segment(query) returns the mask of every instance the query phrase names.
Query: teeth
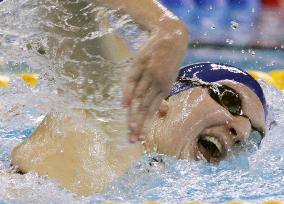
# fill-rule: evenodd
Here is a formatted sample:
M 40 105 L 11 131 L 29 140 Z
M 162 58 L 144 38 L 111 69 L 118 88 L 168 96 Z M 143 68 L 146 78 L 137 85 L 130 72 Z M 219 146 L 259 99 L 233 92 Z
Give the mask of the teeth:
M 205 136 L 204 140 L 205 140 L 212 143 L 218 148 L 219 152 L 222 152 L 222 146 L 218 139 L 217 139 L 214 137 L 209 136 Z
M 208 162 L 206 158 L 204 156 L 200 151 L 198 151 L 197 158 L 204 161 Z

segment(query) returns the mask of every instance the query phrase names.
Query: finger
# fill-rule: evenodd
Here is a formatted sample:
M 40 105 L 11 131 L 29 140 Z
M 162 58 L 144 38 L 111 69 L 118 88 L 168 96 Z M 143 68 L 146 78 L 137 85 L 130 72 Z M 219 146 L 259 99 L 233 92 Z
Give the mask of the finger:
M 139 132 L 135 134 L 139 135 L 138 136 L 138 140 L 144 140 L 145 138 L 145 133 L 148 131 L 145 131 L 145 127 L 147 127 L 152 119 L 158 108 L 162 100 L 164 95 L 162 93 L 158 93 L 160 94 L 157 94 L 153 101 L 152 100 L 151 104 L 146 112 L 142 114 L 138 114 L 138 117 L 137 128 Z
M 157 91 L 150 91 L 149 94 L 147 94 L 142 102 L 139 106 L 135 115 L 136 117 L 135 119 L 137 124 L 136 131 L 135 133 L 139 140 L 139 137 L 143 138 L 142 133 L 146 117 L 149 116 L 151 117 L 158 107 L 157 107 L 160 103 L 162 101 L 162 97 L 161 92 Z
M 148 108 L 148 107 L 146 106 L 150 104 L 145 104 L 144 102 L 146 98 L 151 98 L 153 101 L 153 99 L 156 95 L 157 91 L 153 90 L 154 89 L 150 90 L 150 88 L 145 94 L 143 97 L 138 98 L 134 98 L 133 103 L 132 105 L 131 103 L 131 109 L 130 109 L 128 117 L 129 117 L 129 122 L 134 123 L 135 123 L 137 129 L 137 124 L 139 121 L 138 116 L 144 112 L 146 112 Z M 136 128 L 134 132 L 136 133 L 136 136 L 138 131 Z
M 141 105 L 140 104 L 144 101 L 140 98 L 134 98 L 132 102 L 130 107 L 128 109 L 128 120 L 129 138 L 130 142 L 136 142 L 138 139 L 139 134 L 137 133 L 139 132 L 137 128 L 137 123 L 139 119 L 138 118 L 139 107 L 141 107 Z M 144 97 L 148 97 L 149 93 L 148 91 L 148 94 Z
M 133 92 L 135 87 L 136 87 L 136 81 L 134 81 L 128 80 L 125 85 L 124 88 L 123 92 L 123 96 L 122 103 L 123 107 L 129 107 L 131 103 L 132 97 Z
M 140 100 L 145 97 L 145 95 L 149 89 L 152 85 L 152 80 L 153 80 L 151 76 L 145 72 L 144 73 L 142 77 L 137 85 L 137 86 L 134 91 L 134 98 Z
M 125 86 L 124 87 L 123 94 L 123 98 L 122 102 L 123 106 L 128 107 L 131 103 L 132 98 L 133 96 L 134 90 L 137 86 L 138 82 L 139 82 L 141 77 L 142 77 L 143 71 L 143 67 L 141 63 L 137 62 L 133 64 L 133 68 L 129 70 Z
M 137 128 L 137 124 L 135 120 L 135 117 L 133 117 L 134 113 L 138 111 L 136 111 L 138 106 L 137 100 L 133 100 L 130 107 L 128 108 L 127 117 L 128 123 L 127 121 L 128 125 L 128 131 L 129 129 L 128 133 L 129 141 L 133 143 L 137 141 L 138 139 L 137 135 L 135 133 Z
M 140 80 L 140 83 L 139 83 L 137 88 L 134 91 L 134 97 L 132 98 L 132 102 L 128 109 L 128 119 L 129 137 L 130 141 L 134 142 L 137 141 L 138 137 L 137 133 L 136 135 L 137 129 L 137 117 L 139 107 L 142 102 L 143 104 L 143 101 L 145 97 L 147 98 L 150 92 L 148 91 L 147 91 L 151 85 L 152 84 L 150 79 L 144 75 L 143 80 Z

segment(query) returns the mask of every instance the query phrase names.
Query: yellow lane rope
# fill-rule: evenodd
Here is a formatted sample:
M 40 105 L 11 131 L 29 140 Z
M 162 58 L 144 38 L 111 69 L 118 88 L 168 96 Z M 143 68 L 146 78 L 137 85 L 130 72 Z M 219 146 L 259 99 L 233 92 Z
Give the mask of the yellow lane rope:
M 37 74 L 23 73 L 22 74 L 18 74 L 19 77 L 29 85 L 32 86 L 36 86 L 38 80 L 38 76 Z
M 278 69 L 280 70 L 273 70 L 269 72 L 264 72 L 260 71 L 252 70 L 247 71 L 248 73 L 256 79 L 260 79 L 268 83 L 277 87 L 278 89 L 283 90 L 284 88 L 284 70 Z
M 20 73 L 22 74 L 18 74 L 17 77 L 19 77 L 21 79 L 27 84 L 34 87 L 34 85 L 35 87 L 38 81 L 38 74 L 28 73 Z M 0 75 L 0 87 L 5 87 L 9 86 L 11 79 L 11 77 L 9 76 L 4 75 Z
M 1 76 L 0 74 L 0 87 L 5 87 L 9 85 L 10 78 L 6 76 Z
M 276 87 L 281 90 L 284 90 L 284 70 L 278 69 L 280 70 L 273 70 L 269 72 L 265 72 L 253 70 L 249 70 L 247 71 L 250 75 L 256 79 L 260 79 Z M 38 80 L 38 74 L 28 73 L 23 73 L 16 75 L 21 79 L 27 84 L 34 87 L 37 84 Z M 0 87 L 6 87 L 9 85 L 10 81 L 10 77 L 5 75 L 0 75 Z

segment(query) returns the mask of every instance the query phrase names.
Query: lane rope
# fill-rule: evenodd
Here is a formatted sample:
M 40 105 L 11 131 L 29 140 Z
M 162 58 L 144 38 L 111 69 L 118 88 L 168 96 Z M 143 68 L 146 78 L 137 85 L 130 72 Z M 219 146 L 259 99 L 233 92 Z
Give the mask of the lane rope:
M 276 87 L 280 90 L 284 90 L 284 70 L 280 69 L 276 69 L 278 70 L 273 70 L 268 72 L 264 72 L 256 70 L 247 70 L 247 71 L 250 75 L 256 79 L 260 79 Z M 39 75 L 34 73 L 20 73 L 22 74 L 17 74 L 16 76 L 21 79 L 27 84 L 30 86 L 35 87 L 37 84 Z M 0 87 L 8 87 L 11 81 L 11 77 L 6 75 L 0 75 Z
M 22 80 L 28 85 L 34 87 L 37 85 L 38 79 L 39 74 L 38 76 L 38 74 L 30 73 L 23 73 L 15 75 Z M 0 75 L 0 87 L 5 87 L 9 86 L 11 82 L 12 76 L 2 75 Z
M 255 70 L 247 70 L 248 73 L 256 79 L 260 79 L 272 85 L 277 87 L 279 90 L 283 90 L 284 88 L 284 70 L 280 69 L 276 70 L 273 70 L 268 72 L 264 72 Z

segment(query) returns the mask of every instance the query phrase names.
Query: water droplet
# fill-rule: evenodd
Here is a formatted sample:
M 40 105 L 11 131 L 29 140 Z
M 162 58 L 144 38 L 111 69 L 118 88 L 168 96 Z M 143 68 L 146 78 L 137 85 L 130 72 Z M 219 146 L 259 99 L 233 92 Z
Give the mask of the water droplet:
M 254 13 L 255 13 L 255 8 L 252 8 L 251 12 Z
M 207 32 L 203 32 L 205 33 L 202 35 L 207 36 Z
M 216 26 L 213 24 L 211 27 L 212 30 L 216 29 Z
M 284 43 L 282 46 L 281 44 L 281 49 L 284 49 Z
M 230 45 L 234 43 L 235 42 L 231 39 L 226 39 L 226 43 L 230 44 Z
M 252 55 L 254 56 L 256 54 L 254 50 L 250 49 L 247 51 Z
M 241 54 L 242 52 L 244 55 L 245 51 L 246 50 L 241 50 Z
M 274 66 L 276 63 L 276 61 L 275 60 L 271 61 L 271 63 L 267 66 Z
M 182 35 L 182 31 L 181 30 L 177 30 L 176 32 L 175 30 L 175 34 L 180 35 L 178 36 Z
M 231 21 L 230 24 L 232 29 L 234 29 L 234 30 L 238 28 L 238 23 L 235 21 Z
M 210 4 L 209 10 L 212 10 L 213 8 L 212 4 L 211 6 Z

